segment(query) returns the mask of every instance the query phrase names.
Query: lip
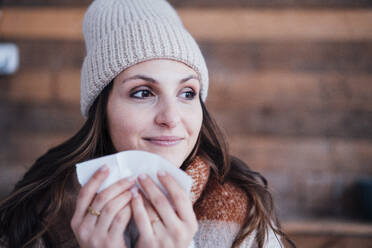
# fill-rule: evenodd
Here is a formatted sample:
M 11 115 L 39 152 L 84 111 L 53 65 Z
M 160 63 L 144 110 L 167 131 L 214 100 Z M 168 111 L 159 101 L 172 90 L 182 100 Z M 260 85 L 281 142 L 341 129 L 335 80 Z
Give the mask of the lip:
M 173 146 L 179 144 L 184 138 L 176 136 L 159 136 L 155 137 L 147 137 L 143 139 L 153 144 L 161 146 Z

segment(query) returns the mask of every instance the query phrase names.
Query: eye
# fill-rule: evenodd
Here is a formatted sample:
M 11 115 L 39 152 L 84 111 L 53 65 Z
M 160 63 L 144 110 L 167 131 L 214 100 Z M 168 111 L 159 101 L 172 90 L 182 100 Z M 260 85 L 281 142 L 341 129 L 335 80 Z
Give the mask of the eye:
M 189 100 L 191 100 L 195 98 L 196 93 L 191 89 L 189 88 L 187 89 L 181 93 L 181 96 L 186 99 Z
M 130 95 L 131 97 L 140 99 L 147 98 L 153 96 L 153 95 L 149 90 L 145 89 L 141 89 L 141 90 L 136 91 Z

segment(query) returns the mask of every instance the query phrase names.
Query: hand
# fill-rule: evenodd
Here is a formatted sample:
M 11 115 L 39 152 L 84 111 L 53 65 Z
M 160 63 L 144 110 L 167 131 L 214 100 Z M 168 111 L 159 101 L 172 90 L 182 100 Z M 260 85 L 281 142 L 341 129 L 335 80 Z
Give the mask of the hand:
M 150 204 L 146 204 L 146 199 L 140 194 L 134 194 L 131 203 L 133 217 L 137 225 L 139 233 L 139 239 L 137 245 L 138 248 L 153 247 L 157 248 L 161 247 L 178 248 L 188 247 L 191 243 L 194 236 L 197 230 L 197 222 L 195 214 L 193 210 L 192 203 L 186 193 L 173 177 L 166 173 L 163 174 L 159 173 L 158 176 L 159 180 L 167 191 L 175 208 L 173 208 L 171 203 L 157 185 L 153 182 L 149 176 L 143 175 L 139 177 L 139 181 L 144 191 L 148 197 L 152 207 L 149 209 Z M 158 219 L 154 218 L 154 211 L 159 215 Z
M 130 219 L 131 215 L 130 201 L 132 197 L 130 189 L 135 183 L 135 179 L 123 179 L 114 184 L 97 194 L 96 193 L 100 186 L 108 175 L 109 171 L 108 166 L 102 166 L 81 189 L 79 193 L 74 214 L 70 224 L 80 247 L 87 247 L 91 248 L 98 247 L 102 248 L 107 247 L 112 247 L 125 248 L 124 233 L 126 227 Z

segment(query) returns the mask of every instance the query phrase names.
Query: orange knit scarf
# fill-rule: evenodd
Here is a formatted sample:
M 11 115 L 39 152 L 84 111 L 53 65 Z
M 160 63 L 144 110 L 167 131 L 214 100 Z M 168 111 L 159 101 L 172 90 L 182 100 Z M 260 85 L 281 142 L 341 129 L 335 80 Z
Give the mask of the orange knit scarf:
M 248 206 L 248 199 L 246 193 L 236 185 L 230 182 L 222 184 L 218 181 L 216 176 L 211 173 L 210 166 L 204 161 L 200 157 L 196 157 L 192 163 L 188 167 L 185 172 L 192 177 L 193 181 L 191 192 L 191 199 L 194 205 L 194 210 L 198 220 L 210 220 L 232 222 L 239 224 L 243 223 L 247 214 Z

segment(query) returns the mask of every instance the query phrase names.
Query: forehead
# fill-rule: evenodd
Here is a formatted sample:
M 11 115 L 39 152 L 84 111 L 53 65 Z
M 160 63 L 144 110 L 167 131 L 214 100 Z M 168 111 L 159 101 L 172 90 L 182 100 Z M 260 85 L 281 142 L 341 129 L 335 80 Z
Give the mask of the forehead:
M 199 78 L 197 73 L 191 68 L 185 64 L 174 60 L 166 59 L 155 59 L 139 63 L 128 68 L 120 73 L 118 76 L 124 78 L 132 76 L 139 73 L 155 76 L 157 75 L 160 77 L 164 76 L 171 77 L 183 77 L 186 75 L 193 75 Z

